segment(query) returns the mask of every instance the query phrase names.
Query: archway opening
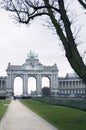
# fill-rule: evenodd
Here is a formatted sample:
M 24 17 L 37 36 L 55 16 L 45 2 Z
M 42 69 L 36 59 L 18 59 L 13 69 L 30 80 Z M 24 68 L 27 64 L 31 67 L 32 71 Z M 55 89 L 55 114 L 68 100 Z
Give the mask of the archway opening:
M 43 77 L 42 80 L 42 95 L 45 96 L 49 96 L 50 90 L 50 81 L 48 77 Z
M 50 81 L 48 77 L 43 77 L 42 80 L 42 89 L 44 87 L 48 87 L 49 89 L 50 85 Z
M 28 80 L 28 94 L 33 95 L 36 93 L 36 78 L 32 77 L 29 77 Z
M 23 82 L 21 77 L 16 77 L 14 80 L 14 96 L 21 96 L 23 92 Z

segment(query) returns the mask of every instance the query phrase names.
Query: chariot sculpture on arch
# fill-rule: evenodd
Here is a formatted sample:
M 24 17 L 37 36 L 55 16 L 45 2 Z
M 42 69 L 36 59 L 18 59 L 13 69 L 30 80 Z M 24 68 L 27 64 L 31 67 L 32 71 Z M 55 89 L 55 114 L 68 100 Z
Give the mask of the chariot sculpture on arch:
M 35 59 L 36 58 L 37 59 L 38 58 L 38 54 L 36 54 L 32 51 L 30 49 L 30 51 L 27 55 L 28 58 L 32 58 Z

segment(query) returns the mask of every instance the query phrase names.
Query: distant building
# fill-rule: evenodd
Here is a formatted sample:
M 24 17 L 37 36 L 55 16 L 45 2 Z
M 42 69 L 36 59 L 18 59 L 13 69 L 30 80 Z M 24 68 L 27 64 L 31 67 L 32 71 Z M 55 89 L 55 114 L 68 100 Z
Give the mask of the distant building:
M 75 74 L 67 74 L 66 77 L 58 78 L 58 95 L 63 96 L 63 97 L 66 96 L 72 96 L 70 97 L 74 96 L 76 97 L 77 96 L 82 96 L 86 95 L 86 84 Z
M 0 96 L 5 96 L 6 94 L 7 81 L 7 77 L 0 77 Z

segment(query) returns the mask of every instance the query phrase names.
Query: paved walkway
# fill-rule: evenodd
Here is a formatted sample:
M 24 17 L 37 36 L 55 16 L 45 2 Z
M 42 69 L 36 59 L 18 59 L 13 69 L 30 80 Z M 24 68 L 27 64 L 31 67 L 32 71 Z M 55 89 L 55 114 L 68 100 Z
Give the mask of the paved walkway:
M 12 100 L 9 106 L 7 111 L 4 116 L 1 122 L 0 123 L 0 130 L 58 130 L 55 128 L 47 122 L 33 112 L 29 109 L 23 105 L 17 100 Z

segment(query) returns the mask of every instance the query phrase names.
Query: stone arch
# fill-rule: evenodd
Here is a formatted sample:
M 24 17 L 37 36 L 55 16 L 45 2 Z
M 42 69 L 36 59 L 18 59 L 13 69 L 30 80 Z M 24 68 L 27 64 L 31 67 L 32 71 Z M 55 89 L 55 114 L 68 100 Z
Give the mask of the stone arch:
M 44 75 L 42 78 L 42 96 L 49 96 L 50 94 L 50 80 L 49 76 Z
M 20 77 L 22 78 L 23 82 L 23 92 L 22 96 L 28 96 L 28 78 L 31 77 L 35 77 L 36 79 L 36 93 L 37 95 L 41 95 L 42 93 L 42 77 L 48 77 L 50 82 L 51 95 L 52 93 L 54 94 L 58 92 L 56 92 L 58 87 L 57 79 L 58 81 L 57 77 L 58 71 L 56 64 L 55 64 L 51 66 L 45 66 L 40 63 L 38 57 L 39 56 L 34 54 L 36 53 L 32 53 L 30 50 L 30 52 L 27 56 L 27 58 L 24 64 L 22 65 L 11 65 L 9 62 L 7 69 L 6 68 L 7 74 L 7 85 L 6 90 L 7 96 L 13 96 L 14 90 L 14 81 L 15 77 L 19 76 Z
M 19 77 L 23 80 L 24 77 L 23 74 L 13 74 L 12 78 L 13 76 L 13 80 L 17 77 Z
M 45 76 L 42 77 L 42 88 L 45 87 L 50 87 L 50 78 L 49 77 L 45 75 Z
M 15 76 L 14 81 L 14 96 L 21 96 L 23 92 L 23 78 L 22 80 L 21 76 Z
M 36 90 L 37 83 L 36 85 L 37 82 L 36 79 L 37 81 L 36 77 L 31 75 L 31 76 L 28 77 L 28 94 L 33 94 Z

